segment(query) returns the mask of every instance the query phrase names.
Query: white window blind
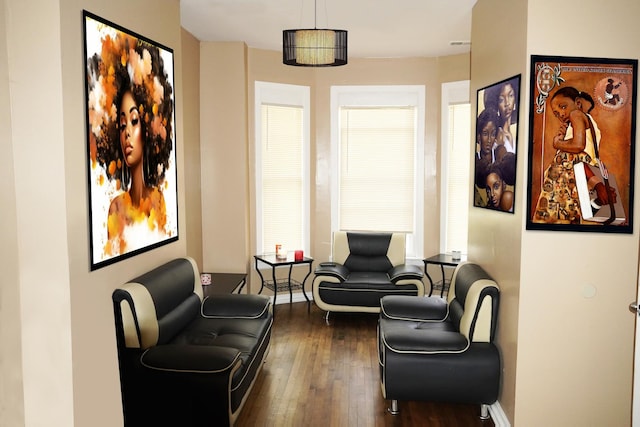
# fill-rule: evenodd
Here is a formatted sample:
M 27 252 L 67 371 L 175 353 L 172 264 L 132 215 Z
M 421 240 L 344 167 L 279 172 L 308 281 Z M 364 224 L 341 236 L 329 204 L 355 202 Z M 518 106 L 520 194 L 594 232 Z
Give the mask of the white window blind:
M 449 123 L 448 142 L 449 152 L 446 173 L 447 193 L 446 202 L 446 243 L 445 252 L 450 252 L 454 250 L 459 250 L 463 253 L 467 253 L 469 200 L 469 184 L 470 132 L 470 104 L 455 104 L 449 106 Z
M 256 124 L 255 156 L 256 208 L 256 250 L 260 253 L 275 253 L 275 245 L 280 244 L 289 251 L 301 249 L 309 255 L 309 192 L 309 140 L 310 94 L 309 87 L 261 82 L 256 82 L 255 110 Z
M 468 217 L 470 205 L 470 165 L 472 161 L 471 117 L 469 99 L 470 81 L 447 82 L 442 85 L 441 134 L 441 155 L 440 228 L 440 253 L 450 253 L 456 249 L 466 255 L 468 243 Z
M 415 107 L 409 107 L 341 107 L 340 115 L 340 227 L 346 230 L 381 230 L 414 233 L 415 157 L 416 112 Z
M 332 230 L 356 230 L 406 232 L 406 258 L 423 258 L 424 178 L 425 86 L 419 85 L 364 86 L 335 86 L 331 87 L 332 159 Z
M 301 107 L 269 105 L 262 104 L 262 174 L 261 178 L 262 186 L 262 210 L 261 214 L 263 221 L 263 253 L 275 250 L 275 245 L 280 244 L 289 249 L 302 248 L 304 240 L 303 217 L 302 161 L 303 151 L 303 141 L 302 128 L 303 111 Z

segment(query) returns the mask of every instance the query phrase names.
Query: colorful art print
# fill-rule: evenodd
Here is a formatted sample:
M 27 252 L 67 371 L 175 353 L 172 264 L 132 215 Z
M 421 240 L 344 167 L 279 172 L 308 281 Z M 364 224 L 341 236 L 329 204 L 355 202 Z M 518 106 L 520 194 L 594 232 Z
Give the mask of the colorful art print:
M 517 136 L 519 105 L 520 74 L 477 90 L 477 105 L 474 159 L 475 163 L 474 194 L 474 206 L 506 212 L 514 213 L 515 197 Z
M 635 110 L 637 87 L 637 60 L 629 60 L 544 56 L 531 56 L 530 129 L 527 216 L 526 229 L 632 233 L 634 188 L 633 183 L 635 155 Z
M 174 62 L 172 50 L 85 11 L 83 15 L 85 56 L 86 112 L 91 250 L 91 270 L 96 269 L 174 241 L 178 239 L 178 221 L 175 122 Z

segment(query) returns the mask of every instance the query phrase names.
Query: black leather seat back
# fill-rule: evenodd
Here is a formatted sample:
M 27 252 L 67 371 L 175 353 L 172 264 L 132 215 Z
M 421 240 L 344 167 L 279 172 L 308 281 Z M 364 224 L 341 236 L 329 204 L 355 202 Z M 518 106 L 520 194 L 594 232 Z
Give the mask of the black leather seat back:
M 155 345 L 166 344 L 180 331 L 200 315 L 201 299 L 201 291 L 199 274 L 195 261 L 189 258 L 178 258 L 158 267 L 132 280 L 114 291 L 113 298 L 119 309 L 115 313 L 120 314 L 125 337 L 126 346 L 132 348 L 148 348 Z
M 388 272 L 393 266 L 387 255 L 391 239 L 391 233 L 364 233 L 348 232 L 347 237 L 349 248 L 349 255 L 343 264 L 352 272 Z
M 470 341 L 481 342 L 493 342 L 498 315 L 499 291 L 497 284 L 482 267 L 474 263 L 461 263 L 455 270 L 452 279 L 452 283 L 447 297 L 449 306 L 449 319 L 461 333 L 465 335 Z

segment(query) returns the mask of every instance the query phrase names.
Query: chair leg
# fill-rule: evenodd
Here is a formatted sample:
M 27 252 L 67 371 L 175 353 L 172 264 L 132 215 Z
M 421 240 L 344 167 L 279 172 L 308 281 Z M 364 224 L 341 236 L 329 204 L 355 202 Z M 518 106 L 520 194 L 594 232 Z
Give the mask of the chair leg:
M 489 411 L 489 406 L 486 404 L 481 404 L 481 408 L 480 419 L 482 420 L 486 420 L 490 418 Z
M 399 415 L 398 400 L 391 400 L 391 405 L 388 409 L 388 412 L 393 415 Z

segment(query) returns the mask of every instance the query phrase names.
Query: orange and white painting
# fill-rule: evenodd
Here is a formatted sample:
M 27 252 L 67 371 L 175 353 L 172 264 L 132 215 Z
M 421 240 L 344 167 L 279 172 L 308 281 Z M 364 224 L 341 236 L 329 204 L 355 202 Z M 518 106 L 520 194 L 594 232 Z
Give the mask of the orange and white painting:
M 178 239 L 178 217 L 176 180 L 175 101 L 173 78 L 173 50 L 115 25 L 85 11 L 83 15 L 85 35 L 85 56 L 88 169 L 90 200 L 91 252 L 91 270 L 174 241 Z

